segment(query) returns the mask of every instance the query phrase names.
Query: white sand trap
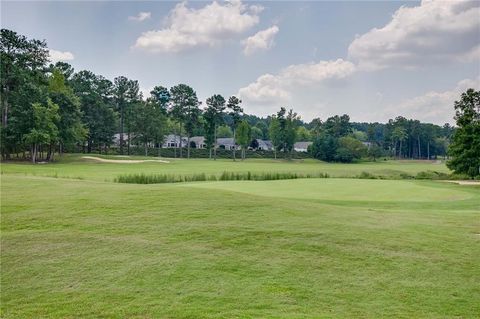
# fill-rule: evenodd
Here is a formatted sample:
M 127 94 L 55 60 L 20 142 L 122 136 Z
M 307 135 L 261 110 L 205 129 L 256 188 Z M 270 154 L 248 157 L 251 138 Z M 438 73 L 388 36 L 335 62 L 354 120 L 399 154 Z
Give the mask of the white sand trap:
M 98 157 L 90 156 L 84 156 L 81 158 L 85 159 L 94 160 L 99 162 L 110 163 L 116 163 L 133 164 L 138 163 L 153 162 L 166 163 L 170 163 L 169 161 L 161 160 L 118 160 L 106 159 Z
M 457 181 L 446 181 L 448 182 L 455 183 L 461 185 L 469 185 L 480 186 L 480 181 L 470 181 L 464 180 L 461 180 Z

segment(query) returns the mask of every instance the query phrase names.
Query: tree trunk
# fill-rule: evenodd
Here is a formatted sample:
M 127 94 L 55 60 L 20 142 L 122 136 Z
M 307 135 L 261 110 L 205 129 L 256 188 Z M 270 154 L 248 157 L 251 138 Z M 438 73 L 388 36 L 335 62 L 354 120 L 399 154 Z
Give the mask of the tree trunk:
M 430 143 L 428 140 L 427 145 L 427 155 L 429 161 L 430 159 L 430 151 L 429 147 Z
M 211 161 L 212 157 L 212 147 L 209 147 L 209 158 Z
M 37 146 L 36 143 L 34 143 L 31 148 L 31 157 L 32 163 L 35 163 L 36 161 L 37 150 Z
M 214 160 L 216 160 L 217 156 L 216 152 L 217 148 L 217 126 L 215 123 L 214 134 Z
M 51 145 L 50 143 L 49 148 L 47 155 L 47 161 L 51 161 L 53 160 L 54 150 L 52 146 L 52 143 Z
M 144 145 L 145 155 L 146 156 L 148 156 L 148 142 L 145 141 Z
M 190 159 L 190 134 L 188 134 L 187 139 L 187 159 Z
M 124 135 L 123 136 L 124 127 L 124 111 L 122 106 L 121 111 L 120 134 L 120 154 L 123 155 Z
M 276 149 L 274 146 L 274 159 L 277 159 Z
M 418 157 L 420 160 L 421 156 L 421 147 L 420 140 L 420 136 L 417 137 L 418 143 Z
M 127 154 L 130 155 L 130 128 L 127 134 L 127 140 L 128 138 L 127 143 Z
M 233 154 L 233 161 L 236 161 L 236 131 L 235 126 L 234 124 L 233 133 L 233 141 L 234 145 Z
M 180 158 L 184 157 L 183 156 L 182 147 L 183 146 L 182 143 L 182 129 L 181 124 L 180 122 L 180 127 L 179 134 L 180 132 L 179 139 L 180 154 Z

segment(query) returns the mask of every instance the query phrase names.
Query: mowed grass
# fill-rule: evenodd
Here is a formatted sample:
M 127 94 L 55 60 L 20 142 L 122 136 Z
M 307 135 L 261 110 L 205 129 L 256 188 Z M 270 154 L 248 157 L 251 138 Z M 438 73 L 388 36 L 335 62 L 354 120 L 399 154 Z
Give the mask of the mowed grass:
M 146 170 L 151 165 L 156 172 L 162 164 L 102 164 L 79 162 L 50 165 L 3 164 L 1 180 L 1 318 L 276 318 L 477 318 L 480 313 L 480 253 L 480 187 L 429 181 L 362 180 L 344 178 L 267 181 L 240 181 L 142 185 L 107 182 L 124 170 Z M 182 161 L 172 172 L 191 173 L 206 167 L 213 172 L 234 169 L 245 163 L 195 161 Z M 327 166 L 318 162 L 286 163 L 252 161 L 251 167 L 267 167 L 271 171 L 284 171 L 286 167 L 302 169 L 309 165 Z M 45 169 L 57 169 L 59 175 L 72 176 L 81 172 L 85 180 L 44 177 Z M 403 163 L 381 163 L 396 171 L 404 169 Z M 353 165 L 343 165 L 345 174 L 351 174 Z
M 97 162 L 93 160 L 83 159 L 81 154 L 76 155 L 66 155 L 56 158 L 57 162 L 52 164 L 41 164 L 33 166 L 27 163 L 10 163 L 6 165 L 2 165 L 1 170 L 3 174 L 11 174 L 45 176 L 64 178 L 91 179 L 101 181 L 113 181 L 118 175 L 141 174 L 169 174 L 188 175 L 198 173 L 204 173 L 208 175 L 215 174 L 219 175 L 224 172 L 250 172 L 254 173 L 277 172 L 286 172 L 302 174 L 314 174 L 325 173 L 333 177 L 351 177 L 358 176 L 363 172 L 390 177 L 399 177 L 401 173 L 415 176 L 418 172 L 427 171 L 435 171 L 449 173 L 448 169 L 444 163 L 428 161 L 381 161 L 350 164 L 326 163 L 311 159 L 287 161 L 281 159 L 277 160 L 269 159 L 248 159 L 244 161 L 235 161 L 224 159 L 213 160 L 201 159 L 167 159 L 170 163 L 149 162 L 132 164 L 108 163 Z M 136 159 L 153 159 L 144 157 L 134 156 L 128 157 L 100 156 L 104 158 L 121 160 Z

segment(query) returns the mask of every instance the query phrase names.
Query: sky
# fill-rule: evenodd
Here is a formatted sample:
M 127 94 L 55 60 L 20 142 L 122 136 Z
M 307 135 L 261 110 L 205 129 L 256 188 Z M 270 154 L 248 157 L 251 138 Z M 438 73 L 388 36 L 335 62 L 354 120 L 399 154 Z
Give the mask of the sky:
M 480 89 L 480 1 L 290 1 L 201 1 L 179 2 L 145 1 L 1 1 L 1 27 L 13 30 L 30 38 L 46 40 L 52 61 L 67 61 L 78 71 L 86 69 L 111 79 L 121 75 L 138 81 L 145 96 L 156 84 L 168 87 L 181 83 L 192 85 L 201 101 L 214 94 L 239 95 L 246 113 L 262 116 L 273 114 L 281 107 L 292 108 L 306 121 L 347 113 L 353 121 L 384 122 L 399 115 L 437 124 L 454 123 L 453 104 L 467 88 Z

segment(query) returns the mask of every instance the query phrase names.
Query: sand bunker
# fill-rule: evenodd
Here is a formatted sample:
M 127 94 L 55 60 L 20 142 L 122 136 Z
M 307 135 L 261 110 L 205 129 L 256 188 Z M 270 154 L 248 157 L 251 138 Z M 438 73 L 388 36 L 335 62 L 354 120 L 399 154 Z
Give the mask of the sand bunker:
M 169 161 L 161 160 L 120 160 L 106 159 L 98 157 L 90 156 L 84 156 L 81 158 L 85 159 L 94 160 L 99 162 L 110 163 L 118 163 L 133 164 L 138 163 L 153 162 L 166 163 L 170 163 Z
M 464 180 L 461 180 L 457 181 L 446 181 L 448 182 L 455 183 L 461 185 L 469 185 L 480 186 L 480 181 L 470 181 Z

